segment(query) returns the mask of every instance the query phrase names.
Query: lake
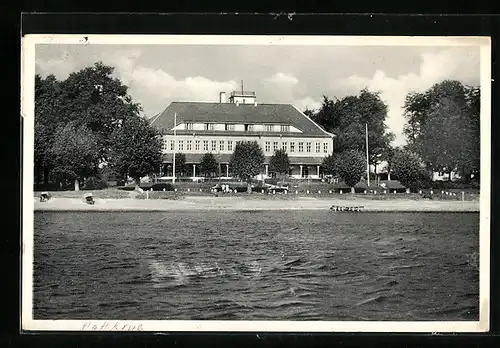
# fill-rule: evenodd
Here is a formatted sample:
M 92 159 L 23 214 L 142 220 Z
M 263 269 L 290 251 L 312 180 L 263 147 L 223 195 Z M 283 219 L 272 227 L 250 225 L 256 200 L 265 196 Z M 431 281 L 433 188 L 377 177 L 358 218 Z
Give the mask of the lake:
M 35 212 L 34 249 L 34 319 L 157 320 L 181 319 L 194 320 L 403 320 L 417 321 L 434 320 L 479 320 L 479 271 L 477 263 L 479 248 L 479 213 L 340 213 L 308 210 L 304 211 L 266 211 L 92 212 Z

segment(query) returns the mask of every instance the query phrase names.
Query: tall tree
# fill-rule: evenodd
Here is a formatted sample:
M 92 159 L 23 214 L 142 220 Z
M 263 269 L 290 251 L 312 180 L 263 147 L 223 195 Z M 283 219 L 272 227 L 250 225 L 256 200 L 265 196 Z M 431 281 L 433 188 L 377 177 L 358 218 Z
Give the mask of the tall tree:
M 34 167 L 35 181 L 37 182 L 39 177 L 43 176 L 44 183 L 48 184 L 48 178 L 51 166 L 50 155 L 49 151 L 53 143 L 55 133 L 57 128 L 60 123 L 59 102 L 60 90 L 60 82 L 56 79 L 54 75 L 49 75 L 44 80 L 38 73 L 35 77 L 35 107 L 34 130 Z
M 97 137 L 84 125 L 77 125 L 73 122 L 69 122 L 65 127 L 61 127 L 56 131 L 52 145 L 49 151 L 51 156 L 52 172 L 55 178 L 62 182 L 66 182 L 69 180 L 74 180 L 74 187 L 77 192 L 79 189 L 79 184 L 81 180 L 96 174 L 98 170 L 99 158 L 99 149 Z
M 423 93 L 408 93 L 404 107 L 404 114 L 407 121 L 404 131 L 408 141 L 408 149 L 419 154 L 425 162 L 429 169 L 449 172 L 458 171 L 468 180 L 473 174 L 478 179 L 480 154 L 479 146 L 480 140 L 479 112 L 480 108 L 480 91 L 478 87 L 467 87 L 458 81 L 446 80 L 434 85 Z
M 288 174 L 290 166 L 290 162 L 288 156 L 288 155 L 285 150 L 279 149 L 275 151 L 275 153 L 271 156 L 270 160 L 269 171 L 277 173 L 281 180 L 283 181 L 286 174 Z
M 369 149 L 369 162 L 376 167 L 382 159 L 381 155 L 390 145 L 394 138 L 394 134 L 390 132 L 385 122 L 387 115 L 388 108 L 378 93 L 363 89 L 357 96 L 347 96 L 341 99 L 337 99 L 331 100 L 324 96 L 321 108 L 311 118 L 316 122 L 322 126 L 328 131 L 337 135 L 335 142 L 335 151 L 340 152 L 347 150 L 356 150 L 362 152 L 366 152 L 366 125 L 368 125 Z
M 260 170 L 265 158 L 262 149 L 256 141 L 241 141 L 237 142 L 230 160 L 230 165 L 234 174 L 242 180 L 247 180 L 247 192 L 251 194 L 251 178 L 259 174 Z
M 351 186 L 351 190 L 354 194 L 354 187 L 361 179 L 366 169 L 366 161 L 362 153 L 358 151 L 354 150 L 346 150 L 339 154 L 337 162 L 337 170 L 340 177 L 350 188 Z
M 60 116 L 63 123 L 74 121 L 80 124 L 84 124 L 99 137 L 100 155 L 103 160 L 107 160 L 108 152 L 112 142 L 111 133 L 126 119 L 130 117 L 138 117 L 141 110 L 140 105 L 132 102 L 131 97 L 127 94 L 128 88 L 117 78 L 113 77 L 114 68 L 97 61 L 93 66 L 87 67 L 77 72 L 71 73 L 66 80 L 62 81 L 60 85 Z
M 201 159 L 200 164 L 200 171 L 204 177 L 211 176 L 218 172 L 218 167 L 219 165 L 215 157 L 212 153 L 205 153 Z
M 162 143 L 160 139 L 160 135 L 157 130 L 141 117 L 130 117 L 122 121 L 110 136 L 114 141 L 110 144 L 109 161 L 109 165 L 124 179 L 130 176 L 139 184 L 140 178 L 153 173 L 161 164 L 161 149 Z

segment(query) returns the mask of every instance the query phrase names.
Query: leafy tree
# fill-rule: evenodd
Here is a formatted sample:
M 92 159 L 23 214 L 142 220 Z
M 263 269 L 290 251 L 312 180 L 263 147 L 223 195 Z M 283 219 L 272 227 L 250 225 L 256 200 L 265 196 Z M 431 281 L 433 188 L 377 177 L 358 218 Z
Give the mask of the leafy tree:
M 431 110 L 444 98 L 449 98 L 461 105 L 465 107 L 467 101 L 466 100 L 467 89 L 463 86 L 461 82 L 452 80 L 447 80 L 436 84 L 423 93 L 411 92 L 407 95 L 403 108 L 405 117 L 407 122 L 404 128 L 404 132 L 410 145 L 417 142 L 422 133 L 422 127 L 426 122 Z
M 420 157 L 415 153 L 405 150 L 396 151 L 392 159 L 392 163 L 391 167 L 392 171 L 401 183 L 404 186 L 412 191 L 415 191 L 421 188 L 422 184 L 422 177 L 425 175 L 422 161 Z
M 404 108 L 404 114 L 407 121 L 404 130 L 408 140 L 408 148 L 421 156 L 429 169 L 450 172 L 456 170 L 468 180 L 473 174 L 475 178 L 479 178 L 480 160 L 480 92 L 479 87 L 467 87 L 458 81 L 446 80 L 436 84 L 423 93 L 411 93 L 407 96 Z
M 234 174 L 242 180 L 246 180 L 248 184 L 247 189 L 248 193 L 251 193 L 251 178 L 259 174 L 260 170 L 265 158 L 262 149 L 256 141 L 241 141 L 237 142 L 230 160 L 230 165 Z
M 366 170 L 366 161 L 362 153 L 356 150 L 346 150 L 339 154 L 337 162 L 337 171 L 341 179 L 351 188 L 352 192 L 354 192 L 354 186 L 360 181 L 363 174 Z
M 59 108 L 60 83 L 52 74 L 43 79 L 38 73 L 35 77 L 35 108 L 34 131 L 34 167 L 35 181 L 38 182 L 38 178 L 43 175 L 44 184 L 47 184 L 51 165 L 50 151 L 56 130 L 59 124 L 59 117 L 58 106 Z
M 475 143 L 473 126 L 461 107 L 454 100 L 445 97 L 440 103 L 436 105 L 428 116 L 426 122 L 421 128 L 420 142 L 418 148 L 422 157 L 429 167 L 435 171 L 445 171 L 449 173 L 456 170 L 462 172 L 471 172 L 474 166 L 474 143 Z
M 322 164 L 323 169 L 326 174 L 334 176 L 337 174 L 337 169 L 336 156 L 332 154 L 329 155 L 323 159 Z
M 176 176 L 182 176 L 185 174 L 186 170 L 186 157 L 184 153 L 176 153 L 175 156 L 175 170 Z
M 270 161 L 269 171 L 277 173 L 279 174 L 283 181 L 285 175 L 289 172 L 290 162 L 288 156 L 288 155 L 285 150 L 279 149 L 275 151 L 275 153 L 271 156 Z
M 98 170 L 99 156 L 99 150 L 97 137 L 84 125 L 80 125 L 70 122 L 64 127 L 60 128 L 56 131 L 52 145 L 49 151 L 52 165 L 52 172 L 55 178 L 61 182 L 70 180 L 74 180 L 75 190 L 78 191 L 80 181 L 85 178 L 96 174 Z
M 152 174 L 158 169 L 161 164 L 161 147 L 162 145 L 158 131 L 149 124 L 146 120 L 141 117 L 131 117 L 126 119 L 115 129 L 111 135 L 113 141 L 110 145 L 109 162 L 110 166 L 125 180 L 130 175 L 139 185 L 141 177 Z
M 140 105 L 132 102 L 131 97 L 127 94 L 128 88 L 117 78 L 112 77 L 115 68 L 105 65 L 100 61 L 91 66 L 70 74 L 67 79 L 60 83 L 61 92 L 59 101 L 60 105 L 59 110 L 61 122 L 65 124 L 73 120 L 79 124 L 84 124 L 99 137 L 100 155 L 104 161 L 107 160 L 108 151 L 113 141 L 111 136 L 123 121 L 130 117 L 138 117 L 141 110 Z
M 219 165 L 215 157 L 212 153 L 205 153 L 202 158 L 200 162 L 200 171 L 205 177 L 210 176 L 211 176 L 215 173 L 218 172 L 218 167 Z
M 366 152 L 366 125 L 368 125 L 369 149 L 369 162 L 376 167 L 382 159 L 381 154 L 388 148 L 395 137 L 393 133 L 389 132 L 388 128 L 385 122 L 387 115 L 388 107 L 381 99 L 379 93 L 372 92 L 364 88 L 358 96 L 347 96 L 341 99 L 336 99 L 332 100 L 323 95 L 322 107 L 311 118 L 328 131 L 337 135 L 335 142 L 336 152 L 341 152 L 345 150 L 356 150 L 362 152 Z

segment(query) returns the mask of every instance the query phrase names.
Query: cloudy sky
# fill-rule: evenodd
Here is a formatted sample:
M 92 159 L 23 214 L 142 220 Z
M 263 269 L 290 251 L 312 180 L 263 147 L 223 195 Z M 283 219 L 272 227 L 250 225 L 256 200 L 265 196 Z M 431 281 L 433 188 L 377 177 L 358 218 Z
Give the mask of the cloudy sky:
M 162 111 L 173 101 L 217 101 L 220 91 L 230 92 L 241 89 L 241 79 L 244 84 L 244 89 L 256 92 L 258 101 L 264 103 L 290 103 L 302 110 L 316 108 L 320 105 L 323 95 L 333 98 L 356 94 L 365 87 L 378 92 L 390 108 L 386 124 L 396 135 L 396 144 L 404 144 L 402 132 L 404 121 L 401 108 L 408 91 L 422 91 L 445 79 L 455 79 L 469 85 L 479 85 L 479 48 L 475 46 L 430 46 L 426 47 L 404 46 L 263 46 L 144 45 L 64 45 L 58 44 L 40 45 L 36 45 L 36 72 L 44 76 L 51 74 L 63 80 L 71 73 L 99 61 L 115 67 L 115 75 L 128 85 L 130 95 L 143 106 L 145 116 L 150 117 Z

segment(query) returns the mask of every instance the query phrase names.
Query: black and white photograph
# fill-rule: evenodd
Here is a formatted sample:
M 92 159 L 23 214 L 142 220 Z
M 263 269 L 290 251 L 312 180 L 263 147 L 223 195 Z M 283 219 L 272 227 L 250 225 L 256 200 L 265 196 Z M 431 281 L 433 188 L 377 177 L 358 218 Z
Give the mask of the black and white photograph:
M 142 331 L 405 332 L 486 332 L 489 327 L 490 140 L 491 66 L 490 40 L 486 37 L 435 37 L 140 35 L 25 35 L 22 45 L 23 197 L 22 330 Z

